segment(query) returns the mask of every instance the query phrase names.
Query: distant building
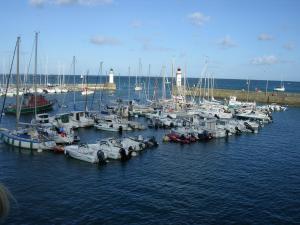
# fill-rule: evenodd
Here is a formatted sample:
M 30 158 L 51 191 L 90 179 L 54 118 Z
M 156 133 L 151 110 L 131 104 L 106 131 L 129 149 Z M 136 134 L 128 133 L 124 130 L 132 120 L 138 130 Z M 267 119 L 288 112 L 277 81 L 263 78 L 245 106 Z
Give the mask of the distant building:
M 180 68 L 178 68 L 176 72 L 176 85 L 177 87 L 181 87 L 182 83 L 182 72 Z
M 109 83 L 112 84 L 114 83 L 114 73 L 113 69 L 110 69 L 109 74 Z

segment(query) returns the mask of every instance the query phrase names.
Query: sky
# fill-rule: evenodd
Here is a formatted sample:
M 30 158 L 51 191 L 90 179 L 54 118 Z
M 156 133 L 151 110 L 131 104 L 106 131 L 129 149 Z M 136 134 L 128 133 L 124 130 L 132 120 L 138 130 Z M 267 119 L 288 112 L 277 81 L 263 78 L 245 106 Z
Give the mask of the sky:
M 139 71 L 139 58 L 142 63 L 142 75 L 147 75 L 149 66 L 151 75 L 159 76 L 164 65 L 168 76 L 171 72 L 172 63 L 186 71 L 187 77 L 201 77 L 206 66 L 205 73 L 218 78 L 253 79 L 283 80 L 300 81 L 300 1 L 296 0 L 165 0 L 43 0 L 1 0 L 0 5 L 0 26 L 2 31 L 0 38 L 0 73 L 8 72 L 9 66 L 17 36 L 21 36 L 21 71 L 25 71 L 29 64 L 33 46 L 35 32 L 39 31 L 38 58 L 38 73 L 46 73 L 55 74 L 59 73 L 70 74 L 72 59 L 76 55 L 76 74 L 98 74 L 100 62 L 103 62 L 103 74 L 112 67 L 117 74 L 128 75 L 128 67 L 132 75 L 136 75 Z M 32 63 L 28 70 L 33 72 Z

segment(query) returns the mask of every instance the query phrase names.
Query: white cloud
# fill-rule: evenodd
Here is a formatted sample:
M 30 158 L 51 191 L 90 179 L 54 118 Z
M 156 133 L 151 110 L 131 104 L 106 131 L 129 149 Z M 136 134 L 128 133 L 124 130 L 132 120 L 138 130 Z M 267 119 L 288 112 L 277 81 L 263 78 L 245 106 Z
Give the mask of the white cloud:
M 142 27 L 143 23 L 139 20 L 135 20 L 131 22 L 130 25 L 130 26 L 134 28 L 138 28 Z
M 40 7 L 46 5 L 46 4 L 51 5 L 56 5 L 60 6 L 73 5 L 92 6 L 97 5 L 105 5 L 112 4 L 113 2 L 113 0 L 29 0 L 30 5 L 37 7 Z
M 153 40 L 150 38 L 145 37 L 141 38 L 137 38 L 137 42 L 138 41 L 142 43 L 142 50 L 145 51 L 151 51 L 164 52 L 173 51 L 173 49 L 168 47 L 160 46 L 156 46 L 158 45 L 153 44 Z
M 46 0 L 29 0 L 29 4 L 35 7 L 42 7 L 46 2 Z
M 209 16 L 205 16 L 203 13 L 199 12 L 195 12 L 190 14 L 186 17 L 189 19 L 191 23 L 197 26 L 201 26 L 205 24 L 204 23 L 208 22 L 210 19 L 210 17 Z
M 271 35 L 265 33 L 261 33 L 257 38 L 258 40 L 263 41 L 269 41 L 274 39 L 275 38 Z
M 105 45 L 109 45 L 113 46 L 121 44 L 121 42 L 117 39 L 112 37 L 98 36 L 94 36 L 96 37 L 91 37 L 90 41 L 91 43 L 96 45 L 100 45 L 104 46 Z
M 55 0 L 52 2 L 58 5 L 69 5 L 78 3 L 78 1 L 76 0 Z
M 292 43 L 287 43 L 282 46 L 287 50 L 291 50 L 295 49 L 295 45 Z
M 257 65 L 270 65 L 279 63 L 280 61 L 276 56 L 272 55 L 267 55 L 269 56 L 264 56 L 256 57 L 251 60 L 251 63 Z
M 225 49 L 235 47 L 238 45 L 233 41 L 229 35 L 226 35 L 226 36 L 219 40 L 217 43 L 221 48 Z

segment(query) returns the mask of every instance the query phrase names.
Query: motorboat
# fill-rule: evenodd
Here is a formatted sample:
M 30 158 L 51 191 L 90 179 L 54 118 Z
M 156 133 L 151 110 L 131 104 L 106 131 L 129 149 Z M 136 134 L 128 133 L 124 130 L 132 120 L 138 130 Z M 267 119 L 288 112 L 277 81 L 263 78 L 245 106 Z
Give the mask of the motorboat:
M 126 137 L 122 139 L 121 143 L 123 148 L 128 149 L 130 149 L 136 151 L 141 151 L 145 149 L 146 147 L 146 143 L 145 145 L 144 140 L 142 136 L 140 135 L 137 137 Z
M 107 157 L 101 149 L 100 145 L 98 143 L 96 144 L 88 144 L 82 143 L 82 144 L 66 146 L 64 149 L 64 154 L 73 158 L 87 162 L 92 163 L 103 163 L 106 161 Z
M 268 123 L 272 121 L 272 120 L 271 116 L 261 112 L 257 110 L 245 110 L 235 114 L 236 118 L 241 119 L 252 120 L 256 120 L 260 121 L 264 123 Z
M 81 95 L 86 96 L 84 95 L 89 95 L 94 94 L 94 91 L 92 90 L 88 90 L 86 87 L 81 93 Z
M 100 120 L 93 126 L 96 128 L 100 130 L 110 131 L 117 132 L 127 131 L 131 131 L 133 129 L 127 124 L 129 123 L 125 123 L 120 120 L 116 119 L 102 119 L 104 120 Z
M 86 127 L 90 127 L 94 125 L 95 123 L 94 118 L 92 118 L 88 112 L 84 111 L 72 111 L 70 114 L 70 120 L 74 126 L 74 127 L 79 128 Z
M 131 148 L 124 148 L 120 140 L 113 138 L 105 138 L 107 139 L 98 140 L 97 142 L 100 148 L 105 154 L 107 157 L 107 158 L 116 160 L 118 159 L 125 160 L 130 159 L 133 153 L 133 149 Z

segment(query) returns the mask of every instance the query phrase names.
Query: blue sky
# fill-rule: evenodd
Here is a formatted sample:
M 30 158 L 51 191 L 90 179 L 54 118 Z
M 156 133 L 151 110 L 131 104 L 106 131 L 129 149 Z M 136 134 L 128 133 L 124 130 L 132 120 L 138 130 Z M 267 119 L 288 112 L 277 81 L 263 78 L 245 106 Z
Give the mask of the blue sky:
M 148 65 L 151 64 L 152 75 L 158 75 L 165 64 L 169 74 L 172 60 L 178 66 L 187 68 L 187 76 L 192 77 L 199 77 L 207 59 L 208 65 L 208 72 L 219 78 L 226 78 L 286 80 L 293 80 L 300 81 L 300 56 L 299 52 L 300 44 L 300 1 L 296 0 L 218 0 L 166 0 L 162 1 L 130 0 L 4 0 L 0 2 L 0 25 L 2 29 L 0 43 L 0 71 L 8 71 L 8 65 L 17 36 L 21 35 L 22 43 L 21 68 L 25 69 L 30 57 L 35 31 L 40 31 L 38 72 L 44 73 L 47 67 L 48 73 L 70 73 L 70 65 L 74 54 L 77 59 L 77 74 L 90 70 L 90 74 L 97 74 L 100 62 L 103 61 L 104 71 L 108 71 L 111 66 L 116 72 L 126 76 L 130 65 L 133 76 L 138 70 L 138 62 L 141 57 L 143 68 L 143 75 L 147 74 Z

